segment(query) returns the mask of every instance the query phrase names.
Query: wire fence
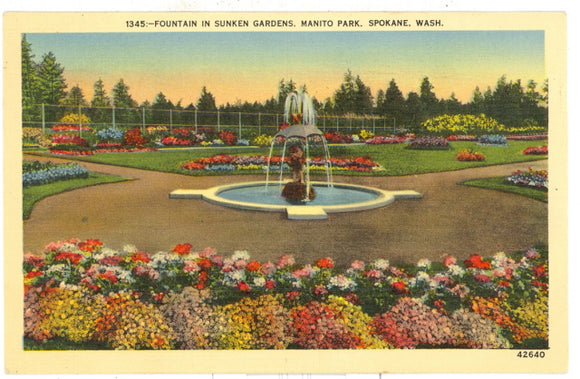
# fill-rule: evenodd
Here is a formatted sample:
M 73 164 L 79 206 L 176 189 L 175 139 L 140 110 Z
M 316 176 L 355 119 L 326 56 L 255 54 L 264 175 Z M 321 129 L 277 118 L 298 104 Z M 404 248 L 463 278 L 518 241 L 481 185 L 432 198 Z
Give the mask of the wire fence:
M 164 127 L 171 131 L 177 128 L 194 128 L 196 133 L 219 132 L 225 130 L 235 133 L 240 138 L 265 134 L 272 135 L 276 133 L 284 121 L 284 115 L 280 113 L 273 113 L 222 111 L 218 110 L 213 112 L 193 110 L 187 110 L 139 108 L 101 107 L 76 107 L 57 105 L 38 104 L 28 108 L 26 114 L 34 115 L 23 121 L 23 127 L 41 128 L 42 134 L 51 133 L 53 128 L 59 125 L 71 125 L 78 126 L 79 134 L 88 128 L 94 131 L 110 128 L 128 129 L 138 127 L 144 132 L 147 127 Z M 387 132 L 395 133 L 397 129 L 396 119 L 371 115 L 361 116 L 354 115 L 340 116 L 318 115 L 316 121 L 316 126 L 324 132 L 338 131 L 347 134 L 351 134 L 366 130 L 374 133 Z

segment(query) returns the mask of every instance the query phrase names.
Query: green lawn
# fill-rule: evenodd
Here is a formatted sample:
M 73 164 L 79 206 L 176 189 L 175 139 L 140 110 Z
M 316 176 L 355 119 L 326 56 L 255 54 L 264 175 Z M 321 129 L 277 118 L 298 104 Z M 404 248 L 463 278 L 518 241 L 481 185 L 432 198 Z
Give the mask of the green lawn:
M 101 174 L 90 173 L 88 178 L 84 179 L 74 179 L 56 182 L 48 184 L 23 188 L 23 219 L 28 219 L 33 207 L 36 203 L 44 198 L 60 193 L 76 189 L 93 185 L 118 182 L 128 180 L 127 178 Z
M 330 156 L 339 158 L 345 157 L 368 156 L 384 167 L 384 171 L 368 173 L 355 172 L 349 173 L 340 172 L 340 175 L 363 175 L 396 176 L 455 170 L 467 168 L 545 159 L 547 156 L 522 155 L 521 153 L 526 147 L 543 145 L 545 141 L 510 141 L 508 147 L 486 146 L 479 146 L 474 142 L 452 142 L 450 150 L 415 150 L 405 149 L 406 144 L 386 145 L 330 146 Z M 222 153 L 234 155 L 265 155 L 269 154 L 269 148 L 259 148 L 222 148 L 181 150 L 177 149 L 149 152 L 129 153 L 108 153 L 77 157 L 66 157 L 71 159 L 158 171 L 186 174 L 194 173 L 179 169 L 182 164 L 196 159 Z M 485 155 L 486 160 L 481 162 L 461 162 L 454 159 L 456 154 L 462 149 L 472 149 Z M 311 156 L 321 155 L 320 148 L 312 150 Z M 241 174 L 256 173 L 245 169 Z M 274 153 L 278 155 L 280 149 L 276 149 Z
M 544 191 L 530 187 L 518 186 L 512 184 L 506 183 L 504 177 L 495 177 L 491 178 L 472 180 L 460 183 L 464 185 L 488 189 L 517 194 L 523 196 L 544 202 L 548 202 L 548 194 Z

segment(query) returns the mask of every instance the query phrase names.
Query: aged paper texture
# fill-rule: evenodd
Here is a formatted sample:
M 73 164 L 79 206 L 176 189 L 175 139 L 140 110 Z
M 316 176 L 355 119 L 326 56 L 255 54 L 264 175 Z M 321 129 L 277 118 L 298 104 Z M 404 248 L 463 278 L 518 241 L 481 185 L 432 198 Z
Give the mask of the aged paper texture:
M 124 13 L 8 13 L 4 14 L 5 354 L 7 372 L 23 374 L 148 373 L 404 373 L 477 372 L 551 373 L 566 371 L 568 365 L 566 19 L 564 13 L 388 13 Z

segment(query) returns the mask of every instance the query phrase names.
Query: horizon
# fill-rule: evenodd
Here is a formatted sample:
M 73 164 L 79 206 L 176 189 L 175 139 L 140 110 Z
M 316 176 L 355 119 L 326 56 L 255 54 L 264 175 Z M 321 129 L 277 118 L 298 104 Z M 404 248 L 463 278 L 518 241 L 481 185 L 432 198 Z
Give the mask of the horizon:
M 540 88 L 547 77 L 545 64 L 544 31 L 364 31 L 360 32 L 215 32 L 91 33 L 25 33 L 37 64 L 51 51 L 63 68 L 68 91 L 75 86 L 80 87 L 86 100 L 92 100 L 94 82 L 103 80 L 108 96 L 118 80 L 123 79 L 133 99 L 139 104 L 145 101 L 153 102 L 158 93 L 162 93 L 174 104 L 181 102 L 184 107 L 197 102 L 203 86 L 214 96 L 217 106 L 239 102 L 262 103 L 277 95 L 280 80 L 293 80 L 297 86 L 306 85 L 309 95 L 321 102 L 333 96 L 343 82 L 344 74 L 349 70 L 370 88 L 375 99 L 378 89 L 385 91 L 393 78 L 404 96 L 411 92 L 418 93 L 422 79 L 427 76 L 438 99 L 447 99 L 453 94 L 463 104 L 469 103 L 477 86 L 483 93 L 488 87 L 493 90 L 502 75 L 509 81 L 521 80 L 524 87 L 529 80 L 534 80 Z

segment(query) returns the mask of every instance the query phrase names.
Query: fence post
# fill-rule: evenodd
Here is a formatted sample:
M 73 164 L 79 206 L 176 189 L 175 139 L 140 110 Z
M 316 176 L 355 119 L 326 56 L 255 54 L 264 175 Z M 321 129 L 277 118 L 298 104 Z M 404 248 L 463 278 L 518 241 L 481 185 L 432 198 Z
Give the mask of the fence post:
M 41 108 L 41 117 L 42 125 L 42 134 L 44 137 L 45 131 L 45 105 L 46 104 L 42 103 Z
M 393 118 L 393 134 L 396 134 L 396 120 L 397 119 Z
M 373 121 L 372 132 L 374 136 L 375 133 L 375 119 L 373 116 Z
M 115 112 L 115 107 L 113 103 L 112 108 L 112 127 L 114 128 L 116 127 Z
M 79 104 L 78 109 L 78 113 L 79 121 L 78 119 L 79 133 L 79 137 L 83 136 L 82 135 L 82 129 L 81 112 L 81 107 Z
M 170 132 L 172 132 L 172 109 L 170 109 L 169 112 L 169 120 Z
M 218 108 L 217 113 L 217 124 L 218 132 L 220 132 L 220 113 Z
M 197 118 L 198 114 L 197 113 L 197 109 L 195 109 L 194 114 L 194 119 L 195 133 L 198 134 L 198 122 Z
M 142 107 L 142 134 L 146 133 L 145 132 L 145 107 Z
M 258 131 L 259 131 L 258 135 L 261 135 L 261 113 L 258 113 Z
M 238 130 L 238 139 L 241 139 L 242 121 L 241 120 L 241 112 L 239 112 Z
M 339 119 L 337 115 L 336 120 L 336 130 L 338 133 L 339 129 Z

